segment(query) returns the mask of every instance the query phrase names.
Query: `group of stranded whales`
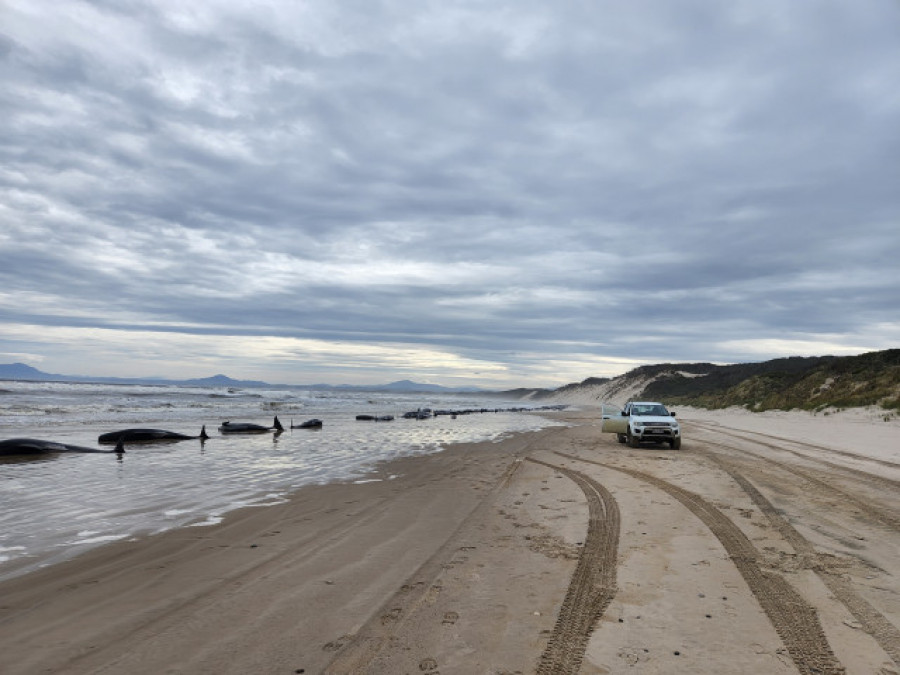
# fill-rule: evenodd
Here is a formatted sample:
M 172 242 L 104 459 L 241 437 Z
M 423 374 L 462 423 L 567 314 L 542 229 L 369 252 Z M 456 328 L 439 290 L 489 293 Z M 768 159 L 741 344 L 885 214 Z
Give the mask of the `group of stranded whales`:
M 167 442 L 198 439 L 203 443 L 210 438 L 204 424 L 199 434 L 194 436 L 161 429 L 132 428 L 101 434 L 98 439 L 98 443 L 104 445 L 115 445 L 114 449 L 92 448 L 46 440 L 27 438 L 15 438 L 0 441 L 0 456 L 27 456 L 66 453 L 103 453 L 120 455 L 125 452 L 125 444 Z M 403 418 L 424 419 L 445 415 L 455 418 L 459 415 L 493 412 L 513 412 L 564 409 L 565 405 L 554 405 L 537 408 L 526 408 L 522 407 L 499 409 L 432 410 L 427 407 L 403 414 Z M 276 436 L 286 429 L 275 415 L 272 426 L 266 426 L 252 423 L 225 421 L 217 428 L 221 434 L 259 434 L 274 431 Z M 314 418 L 296 425 L 290 424 L 290 429 L 320 429 L 324 426 L 322 420 Z M 394 421 L 394 415 L 372 415 L 363 414 L 355 416 L 358 421 Z
M 0 441 L 0 456 L 16 456 L 39 455 L 66 453 L 111 453 L 120 454 L 125 452 L 124 443 L 147 443 L 199 439 L 203 442 L 209 438 L 204 424 L 199 435 L 192 436 L 166 430 L 137 428 L 133 429 L 127 429 L 106 433 L 99 436 L 98 443 L 105 445 L 115 445 L 114 449 L 94 448 L 38 439 L 24 438 L 17 438 Z
M 198 439 L 203 443 L 210 438 L 203 424 L 199 435 L 189 435 L 163 429 L 131 428 L 102 434 L 97 438 L 100 445 L 116 445 L 113 449 L 87 447 L 46 440 L 27 438 L 15 438 L 0 441 L 0 457 L 29 456 L 65 453 L 102 453 L 121 454 L 125 452 L 125 444 L 169 442 Z M 277 435 L 285 429 L 276 415 L 272 426 L 267 427 L 259 424 L 226 421 L 218 428 L 222 434 L 254 434 L 274 431 Z M 291 428 L 317 428 L 322 426 L 322 421 L 313 419 Z

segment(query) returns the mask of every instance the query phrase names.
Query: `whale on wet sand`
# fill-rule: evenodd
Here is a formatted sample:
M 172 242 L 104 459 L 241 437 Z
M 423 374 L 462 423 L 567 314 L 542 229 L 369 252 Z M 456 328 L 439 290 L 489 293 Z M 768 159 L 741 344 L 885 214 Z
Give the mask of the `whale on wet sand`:
M 102 444 L 114 444 L 119 442 L 119 440 L 130 443 L 143 443 L 159 441 L 174 441 L 194 439 L 200 439 L 202 442 L 209 438 L 204 425 L 199 435 L 192 436 L 170 431 L 159 429 L 149 429 L 137 428 L 127 429 L 106 433 L 99 436 L 98 442 Z
M 120 442 L 113 450 L 86 447 L 45 440 L 28 438 L 14 438 L 0 441 L 0 456 L 10 456 L 67 453 L 120 453 L 125 451 Z
M 222 433 L 226 434 L 235 433 L 242 433 L 246 434 L 253 433 L 262 433 L 274 430 L 278 432 L 285 430 L 276 415 L 272 426 L 266 427 L 258 424 L 226 421 L 217 429 Z
M 314 429 L 323 428 L 323 423 L 321 419 L 314 418 L 296 425 L 291 422 L 290 429 Z

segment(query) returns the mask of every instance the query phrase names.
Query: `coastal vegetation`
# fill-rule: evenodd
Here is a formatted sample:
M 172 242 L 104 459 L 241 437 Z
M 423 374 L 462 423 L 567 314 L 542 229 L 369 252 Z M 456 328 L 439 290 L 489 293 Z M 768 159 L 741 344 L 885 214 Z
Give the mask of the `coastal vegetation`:
M 615 378 L 591 378 L 555 389 L 516 390 L 517 395 L 536 399 L 570 397 L 579 395 L 603 401 L 621 398 L 621 392 L 628 392 L 628 399 L 664 400 L 668 405 L 685 405 L 713 409 L 741 406 L 753 411 L 797 409 L 815 411 L 843 408 L 877 406 L 894 415 L 900 414 L 900 348 L 851 356 L 789 357 L 762 362 L 721 365 L 709 363 L 669 363 L 641 366 Z
M 704 373 L 679 366 L 662 371 L 645 388 L 641 395 L 653 399 L 663 399 L 672 404 L 691 405 L 712 409 L 740 406 L 756 411 L 779 409 L 823 410 L 833 408 L 876 406 L 895 411 L 900 410 L 900 348 L 848 357 L 785 358 L 754 364 L 739 364 L 727 366 L 712 366 Z

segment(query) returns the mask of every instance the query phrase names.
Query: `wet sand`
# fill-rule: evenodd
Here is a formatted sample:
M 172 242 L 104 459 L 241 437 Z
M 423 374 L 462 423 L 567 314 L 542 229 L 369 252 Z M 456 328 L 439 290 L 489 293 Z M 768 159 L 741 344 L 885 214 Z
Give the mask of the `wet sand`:
M 64 563 L 0 583 L 0 673 L 22 673 L 384 673 L 768 673 L 900 673 L 900 464 L 892 448 L 900 448 L 900 427 L 871 420 L 830 419 L 827 432 L 823 421 L 795 415 L 746 420 L 737 414 L 684 411 L 684 448 L 628 448 L 601 431 L 598 409 L 562 414 L 574 425 L 515 436 L 500 443 L 455 446 L 442 453 L 383 464 L 373 482 L 304 488 L 285 504 L 231 513 L 221 525 L 179 530 L 102 547 Z

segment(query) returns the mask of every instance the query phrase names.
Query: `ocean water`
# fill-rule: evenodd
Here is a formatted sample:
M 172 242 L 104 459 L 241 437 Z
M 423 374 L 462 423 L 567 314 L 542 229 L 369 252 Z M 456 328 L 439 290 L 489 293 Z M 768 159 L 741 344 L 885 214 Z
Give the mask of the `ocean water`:
M 375 479 L 370 472 L 377 462 L 405 456 L 438 452 L 450 443 L 496 441 L 510 434 L 560 424 L 535 411 L 509 411 L 523 403 L 467 394 L 400 394 L 380 392 L 338 391 L 281 387 L 242 389 L 236 388 L 0 381 L 0 440 L 28 437 L 98 448 L 97 437 L 103 433 L 132 427 L 165 429 L 196 436 L 204 424 L 211 439 L 127 445 L 125 454 L 62 454 L 0 460 L 0 580 L 63 560 L 95 545 L 181 527 L 195 527 L 218 523 L 230 509 L 278 503 L 301 486 L 339 481 Z M 217 427 L 226 420 L 271 425 L 275 414 L 286 428 L 281 434 L 221 435 Z M 402 418 L 403 413 L 423 407 L 435 409 L 502 409 L 494 412 L 417 420 Z M 393 422 L 364 422 L 355 420 L 356 414 L 395 415 Z M 312 417 L 324 421 L 321 429 L 288 429 Z

